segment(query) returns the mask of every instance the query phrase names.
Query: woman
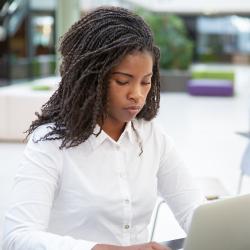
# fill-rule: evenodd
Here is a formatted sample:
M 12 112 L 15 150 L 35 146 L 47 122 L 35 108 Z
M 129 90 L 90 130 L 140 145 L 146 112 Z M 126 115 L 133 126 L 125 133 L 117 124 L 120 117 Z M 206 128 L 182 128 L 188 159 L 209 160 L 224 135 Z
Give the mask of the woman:
M 147 229 L 158 193 L 165 199 L 183 228 L 187 230 L 193 211 L 204 200 L 199 191 L 194 185 L 191 178 L 176 152 L 172 142 L 152 120 L 158 112 L 160 95 L 159 72 L 159 50 L 154 44 L 151 30 L 142 18 L 123 8 L 105 7 L 92 11 L 72 26 L 62 39 L 60 50 L 62 57 L 60 72 L 62 78 L 58 89 L 42 108 L 42 112 L 29 128 L 30 137 L 15 182 L 10 207 L 6 213 L 4 233 L 4 250 L 36 250 L 41 249 L 52 250 L 87 249 L 102 250 L 125 249 L 129 250 L 148 249 L 162 250 L 166 248 L 156 243 L 147 243 L 148 235 Z

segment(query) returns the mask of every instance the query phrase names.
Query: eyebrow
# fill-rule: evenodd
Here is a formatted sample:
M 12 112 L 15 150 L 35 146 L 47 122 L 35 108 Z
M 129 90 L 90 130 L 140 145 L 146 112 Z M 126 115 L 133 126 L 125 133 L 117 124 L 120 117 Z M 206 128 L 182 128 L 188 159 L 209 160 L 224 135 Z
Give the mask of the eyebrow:
M 131 78 L 133 78 L 133 75 L 123 72 L 115 71 L 117 72 L 113 72 L 112 75 L 117 74 L 121 74 L 127 76 Z M 144 75 L 144 77 L 150 76 L 153 74 L 151 73 Z

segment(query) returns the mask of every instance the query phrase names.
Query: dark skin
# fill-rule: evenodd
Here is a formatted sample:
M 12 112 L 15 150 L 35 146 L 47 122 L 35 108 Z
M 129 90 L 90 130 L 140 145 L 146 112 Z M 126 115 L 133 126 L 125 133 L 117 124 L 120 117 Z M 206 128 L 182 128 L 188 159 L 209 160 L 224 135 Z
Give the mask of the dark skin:
M 169 248 L 164 246 L 159 244 L 159 243 L 154 242 L 150 242 L 148 243 L 135 245 L 129 246 L 118 246 L 103 244 L 99 244 L 95 245 L 93 249 L 91 250 L 172 250 Z
M 143 107 L 151 87 L 151 82 L 153 62 L 152 56 L 149 52 L 145 51 L 143 52 L 134 52 L 124 57 L 120 64 L 113 68 L 109 80 L 109 87 L 107 105 L 107 114 L 102 127 L 105 132 L 113 139 L 117 142 L 125 127 L 127 122 L 131 121 L 140 111 Z M 170 249 L 155 242 L 128 246 L 119 246 L 103 244 L 98 244 L 94 246 L 93 250 L 168 250 Z
M 153 60 L 151 55 L 148 51 L 142 52 L 137 51 L 124 57 L 120 64 L 113 68 L 109 80 L 109 88 L 107 100 L 107 116 L 104 121 L 102 128 L 110 137 L 117 141 L 122 133 L 127 122 L 131 121 L 140 111 L 143 107 L 145 103 L 146 99 L 151 87 L 151 80 L 152 74 Z

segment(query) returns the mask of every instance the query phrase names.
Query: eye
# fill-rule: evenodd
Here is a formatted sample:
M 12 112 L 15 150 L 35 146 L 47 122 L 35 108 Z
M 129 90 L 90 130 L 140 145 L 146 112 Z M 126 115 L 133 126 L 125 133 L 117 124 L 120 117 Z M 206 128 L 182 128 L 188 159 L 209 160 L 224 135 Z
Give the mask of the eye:
M 116 84 L 117 83 L 120 85 L 124 85 L 128 83 L 128 81 L 124 81 L 116 80 Z
M 142 84 L 145 85 L 150 85 L 151 83 L 151 81 L 143 81 Z

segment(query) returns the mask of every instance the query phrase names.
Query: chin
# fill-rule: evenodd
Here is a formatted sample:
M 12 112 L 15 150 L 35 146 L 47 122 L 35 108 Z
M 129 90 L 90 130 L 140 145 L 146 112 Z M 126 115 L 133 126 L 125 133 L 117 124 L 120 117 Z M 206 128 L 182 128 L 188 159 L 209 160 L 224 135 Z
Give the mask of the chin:
M 125 118 L 125 122 L 129 122 L 136 118 L 136 115 L 132 116 L 131 116 L 126 119 Z

